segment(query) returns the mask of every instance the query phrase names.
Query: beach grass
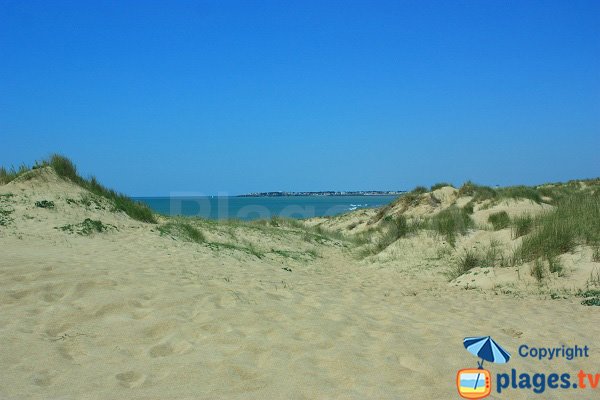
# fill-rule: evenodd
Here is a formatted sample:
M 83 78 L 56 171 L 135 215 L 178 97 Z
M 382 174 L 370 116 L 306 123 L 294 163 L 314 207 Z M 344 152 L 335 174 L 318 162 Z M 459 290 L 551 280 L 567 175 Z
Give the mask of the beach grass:
M 206 239 L 203 233 L 195 227 L 190 224 L 182 219 L 175 219 L 158 227 L 158 231 L 159 231 L 161 235 L 167 235 L 175 238 L 179 238 L 186 241 L 197 243 L 204 243 Z
M 440 182 L 431 186 L 430 191 L 434 191 L 441 188 L 446 187 L 454 187 L 452 184 L 444 182 Z
M 506 211 L 502 211 L 490 214 L 488 218 L 488 222 L 492 224 L 494 230 L 500 230 L 509 227 L 509 226 L 511 222 L 510 218 Z
M 5 184 L 10 182 L 18 177 L 36 169 L 49 166 L 55 171 L 57 175 L 64 179 L 72 182 L 96 195 L 106 198 L 113 204 L 113 211 L 122 211 L 132 218 L 139 221 L 151 223 L 156 223 L 156 217 L 149 207 L 142 203 L 133 200 L 127 196 L 105 187 L 98 182 L 95 177 L 87 179 L 80 176 L 74 163 L 68 158 L 58 154 L 53 154 L 46 160 L 38 161 L 30 168 L 25 165 L 20 166 L 18 169 L 12 168 L 8 171 L 5 167 L 0 167 L 0 184 Z
M 533 263 L 530 268 L 530 274 L 535 278 L 538 283 L 542 283 L 543 280 L 546 275 L 545 267 L 543 262 L 541 258 L 537 258 Z
M 534 260 L 541 257 L 550 257 L 573 251 L 577 245 L 585 244 L 592 246 L 600 245 L 600 191 L 586 191 L 572 194 L 562 198 L 557 204 L 556 208 L 539 216 L 534 219 L 531 233 L 523 237 L 522 243 L 515 251 L 514 258 L 515 262 L 525 262 Z
M 481 266 L 482 259 L 478 253 L 470 249 L 466 249 L 462 254 L 460 254 L 454 263 L 453 267 L 447 272 L 447 276 L 449 280 L 452 280 L 471 271 L 474 268 Z
M 525 215 L 520 215 L 515 217 L 511 220 L 512 234 L 512 238 L 515 239 L 526 235 L 532 231 L 533 227 L 533 223 L 534 221 L 532 216 L 527 214 L 523 214 Z
M 68 233 L 75 233 L 83 236 L 87 236 L 91 235 L 95 233 L 100 233 L 105 232 L 112 228 L 116 228 L 114 226 L 105 224 L 99 220 L 93 220 L 87 217 L 83 222 L 76 224 L 69 224 L 55 228 Z
M 474 222 L 465 210 L 452 205 L 451 207 L 441 211 L 430 219 L 429 227 L 438 234 L 443 237 L 453 246 L 455 245 L 457 236 L 460 235 L 464 235 L 468 230 L 474 226 Z

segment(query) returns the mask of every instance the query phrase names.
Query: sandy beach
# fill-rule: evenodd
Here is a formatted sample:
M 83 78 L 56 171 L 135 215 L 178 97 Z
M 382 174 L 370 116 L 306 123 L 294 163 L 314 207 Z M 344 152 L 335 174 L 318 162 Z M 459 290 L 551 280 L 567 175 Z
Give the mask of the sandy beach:
M 312 241 L 302 229 L 288 227 L 262 228 L 258 225 L 213 224 L 202 227 L 210 242 L 236 237 L 260 256 L 232 247 L 202 245 L 160 233 L 157 225 L 135 221 L 123 213 L 113 212 L 103 198 L 88 206 L 70 201 L 87 195 L 85 190 L 56 176 L 49 167 L 0 187 L 4 209 L 11 209 L 11 221 L 0 229 L 0 336 L 2 343 L 0 399 L 215 399 L 222 398 L 351 399 L 458 398 L 454 379 L 459 368 L 475 368 L 477 360 L 461 346 L 464 336 L 491 335 L 514 355 L 509 364 L 489 366 L 493 374 L 516 370 L 526 372 L 598 372 L 600 316 L 596 307 L 581 306 L 581 299 L 572 295 L 554 297 L 527 279 L 520 286 L 497 285 L 509 269 L 493 271 L 494 279 L 470 274 L 471 285 L 446 279 L 450 259 L 439 256 L 440 240 L 426 233 L 396 242 L 379 255 L 360 259 L 343 240 Z M 523 343 L 537 346 L 590 345 L 590 358 L 545 361 L 517 356 L 516 349 Z M 582 286 L 597 263 L 589 261 L 588 249 L 582 248 L 564 258 L 571 271 L 561 287 Z M 102 232 L 84 236 L 58 228 L 79 223 L 86 218 L 102 221 L 108 228 Z M 460 244 L 481 242 L 504 232 L 475 231 L 462 238 Z M 331 224 L 371 218 L 376 211 L 363 211 L 329 220 Z M 530 399 L 532 390 L 511 390 L 508 394 L 492 392 L 492 398 Z M 546 392 L 547 399 L 583 398 L 577 389 Z M 41 199 L 55 203 L 52 209 L 34 205 Z M 323 223 L 315 219 L 306 225 Z

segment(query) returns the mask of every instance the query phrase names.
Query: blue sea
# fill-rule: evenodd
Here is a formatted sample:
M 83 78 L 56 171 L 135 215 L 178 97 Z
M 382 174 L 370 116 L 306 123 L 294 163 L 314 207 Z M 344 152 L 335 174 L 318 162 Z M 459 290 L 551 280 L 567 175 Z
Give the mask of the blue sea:
M 146 203 L 153 211 L 166 215 L 174 216 L 178 215 L 200 217 L 212 219 L 225 219 L 232 218 L 244 220 L 268 219 L 274 216 L 293 218 L 306 218 L 326 216 L 331 216 L 363 208 L 370 208 L 384 206 L 393 200 L 398 196 L 298 196 L 264 197 L 201 196 L 203 197 L 138 197 L 134 200 Z

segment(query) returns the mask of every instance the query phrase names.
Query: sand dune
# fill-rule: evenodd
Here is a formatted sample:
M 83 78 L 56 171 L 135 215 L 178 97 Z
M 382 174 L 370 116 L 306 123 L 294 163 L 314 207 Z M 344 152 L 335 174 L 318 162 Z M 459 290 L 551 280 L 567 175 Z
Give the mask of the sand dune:
M 327 399 L 458 399 L 454 382 L 457 369 L 476 367 L 476 359 L 461 346 L 463 337 L 490 334 L 513 354 L 521 343 L 539 346 L 588 345 L 592 356 L 588 359 L 544 361 L 514 357 L 509 364 L 489 367 L 493 374 L 514 368 L 524 372 L 597 372 L 600 355 L 600 315 L 595 307 L 583 307 L 575 297 L 549 299 L 539 293 L 523 291 L 508 293 L 482 289 L 466 290 L 463 284 L 449 284 L 443 274 L 448 261 L 437 257 L 432 239 L 424 236 L 398 243 L 373 259 L 359 261 L 348 247 L 332 242 L 320 244 L 317 257 L 304 259 L 286 258 L 272 252 L 261 258 L 233 248 L 216 250 L 206 245 L 177 240 L 159 233 L 155 225 L 138 222 L 102 206 L 71 204 L 65 199 L 79 199 L 86 193 L 45 170 L 41 176 L 0 186 L 0 194 L 10 193 L 11 223 L 0 228 L 0 337 L 2 341 L 0 399 L 216 399 L 220 398 Z M 307 249 L 307 243 L 294 231 L 276 235 L 249 229 L 244 238 L 264 249 Z M 100 221 L 115 228 L 84 237 L 55 228 L 81 222 L 85 217 Z M 584 398 L 578 390 L 546 391 L 544 399 Z M 489 398 L 530 399 L 536 395 L 526 390 L 515 390 Z M 38 200 L 54 201 L 54 210 L 34 206 Z

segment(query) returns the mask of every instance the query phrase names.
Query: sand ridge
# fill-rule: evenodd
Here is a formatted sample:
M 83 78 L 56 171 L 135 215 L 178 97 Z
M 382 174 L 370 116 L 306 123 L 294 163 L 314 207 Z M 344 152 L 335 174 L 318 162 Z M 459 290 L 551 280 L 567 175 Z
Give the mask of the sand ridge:
M 542 295 L 525 291 L 509 293 L 448 283 L 443 273 L 448 266 L 448 258 L 438 257 L 438 242 L 426 234 L 397 242 L 375 257 L 360 261 L 349 247 L 332 240 L 316 244 L 293 230 L 283 232 L 232 227 L 205 232 L 211 241 L 230 236 L 241 238 L 264 252 L 260 257 L 236 248 L 217 248 L 161 235 L 156 225 L 137 222 L 103 204 L 71 204 L 66 199 L 79 200 L 85 193 L 75 186 L 58 180 L 50 173 L 41 184 L 35 178 L 0 186 L 0 194 L 10 193 L 11 223 L 0 229 L 0 336 L 2 343 L 0 399 L 216 399 L 221 398 L 350 399 L 457 398 L 454 382 L 457 369 L 476 366 L 476 360 L 462 348 L 462 337 L 490 334 L 512 352 L 522 343 L 551 346 L 563 344 L 589 345 L 593 358 L 544 362 L 516 357 L 510 364 L 490 367 L 493 373 L 517 369 L 532 372 L 598 370 L 600 316 L 595 308 L 580 306 L 578 299 L 570 297 L 550 300 Z M 115 227 L 86 237 L 55 228 L 69 224 L 77 224 L 87 217 Z M 578 392 L 547 391 L 544 398 L 582 398 Z M 530 399 L 533 395 L 528 391 L 510 391 L 509 399 Z M 45 209 L 34 205 L 39 200 L 53 200 L 55 209 Z M 469 236 L 460 245 L 488 239 Z M 299 256 L 309 249 L 317 249 L 316 255 Z M 490 398 L 508 398 L 494 393 Z

